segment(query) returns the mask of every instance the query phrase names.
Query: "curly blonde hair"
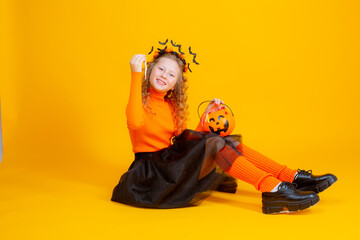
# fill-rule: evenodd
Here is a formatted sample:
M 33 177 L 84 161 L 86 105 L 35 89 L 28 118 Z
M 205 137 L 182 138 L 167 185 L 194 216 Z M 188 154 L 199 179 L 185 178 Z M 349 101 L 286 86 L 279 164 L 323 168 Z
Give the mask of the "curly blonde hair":
M 142 84 L 142 99 L 144 107 L 152 113 L 151 109 L 148 103 L 150 96 L 149 90 L 150 86 L 150 76 L 153 69 L 155 65 L 159 60 L 160 58 L 164 57 L 169 58 L 175 60 L 178 64 L 180 69 L 180 73 L 174 88 L 174 90 L 169 90 L 164 97 L 165 101 L 169 102 L 172 108 L 172 114 L 174 122 L 175 128 L 175 133 L 179 134 L 185 129 L 188 112 L 188 106 L 186 102 L 187 98 L 186 90 L 188 89 L 187 83 L 187 79 L 184 75 L 182 70 L 184 69 L 184 65 L 181 59 L 172 54 L 165 54 L 155 59 L 151 62 L 148 62 L 148 69 L 146 75 L 143 79 Z

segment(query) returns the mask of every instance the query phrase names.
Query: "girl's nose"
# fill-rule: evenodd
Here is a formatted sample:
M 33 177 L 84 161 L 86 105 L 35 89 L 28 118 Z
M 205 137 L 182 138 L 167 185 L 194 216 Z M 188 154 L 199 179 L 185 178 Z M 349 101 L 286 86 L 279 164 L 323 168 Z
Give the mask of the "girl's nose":
M 167 75 L 164 71 L 161 75 L 162 79 L 163 77 L 165 80 Z

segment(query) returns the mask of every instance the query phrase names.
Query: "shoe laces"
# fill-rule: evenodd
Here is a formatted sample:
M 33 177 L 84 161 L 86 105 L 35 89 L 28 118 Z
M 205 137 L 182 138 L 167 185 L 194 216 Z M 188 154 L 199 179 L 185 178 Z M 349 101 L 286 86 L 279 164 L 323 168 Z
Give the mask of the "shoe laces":
M 298 175 L 308 176 L 312 174 L 312 170 L 306 170 L 308 171 L 297 169 Z
M 296 183 L 285 182 L 281 182 L 279 186 L 278 185 L 278 190 L 283 189 L 281 188 L 288 189 L 296 189 L 297 185 Z

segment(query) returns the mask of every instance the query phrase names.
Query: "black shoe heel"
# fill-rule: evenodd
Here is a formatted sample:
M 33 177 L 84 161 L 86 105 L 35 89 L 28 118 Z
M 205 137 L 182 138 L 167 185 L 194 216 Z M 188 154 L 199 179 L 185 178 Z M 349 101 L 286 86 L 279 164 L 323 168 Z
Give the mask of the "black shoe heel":
M 284 209 L 281 207 L 264 207 L 263 205 L 262 210 L 262 212 L 265 214 L 270 214 L 279 213 Z
M 313 206 L 319 202 L 319 196 L 316 195 L 316 196 L 311 199 L 303 200 L 302 202 L 292 203 L 284 202 L 286 201 L 280 202 L 263 202 L 263 205 L 262 210 L 264 214 L 269 214 L 282 213 L 293 212 L 306 209 L 312 206 Z

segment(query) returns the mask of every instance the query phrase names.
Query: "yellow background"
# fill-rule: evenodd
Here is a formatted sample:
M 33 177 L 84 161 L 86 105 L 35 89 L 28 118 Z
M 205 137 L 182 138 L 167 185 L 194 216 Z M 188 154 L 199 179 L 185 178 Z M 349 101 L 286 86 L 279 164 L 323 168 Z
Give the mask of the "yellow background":
M 7 239 L 138 239 L 252 238 L 303 238 L 338 239 L 358 235 L 356 229 L 359 212 L 358 200 L 360 99 L 359 95 L 360 33 L 359 1 L 316 1 L 312 0 L 290 1 L 81 1 L 1 0 L 0 13 L 0 65 L 0 83 L 4 154 L 0 167 L 0 239 Z M 207 199 L 198 207 L 168 210 L 138 209 L 109 201 L 112 190 L 133 159 L 130 140 L 126 126 L 125 109 L 128 98 L 130 74 L 129 61 L 133 54 L 149 52 L 152 45 L 167 38 L 191 48 L 198 54 L 199 66 L 192 65 L 193 74 L 189 74 L 190 127 L 195 127 L 198 120 L 196 108 L 201 101 L 219 97 L 233 109 L 237 123 L 235 131 L 243 135 L 244 143 L 270 157 L 293 168 L 312 169 L 316 173 L 333 172 L 340 180 L 328 190 L 320 194 L 321 202 L 312 208 L 295 214 L 269 216 L 261 213 L 261 195 L 251 186 L 240 181 L 237 195 L 217 193 Z

